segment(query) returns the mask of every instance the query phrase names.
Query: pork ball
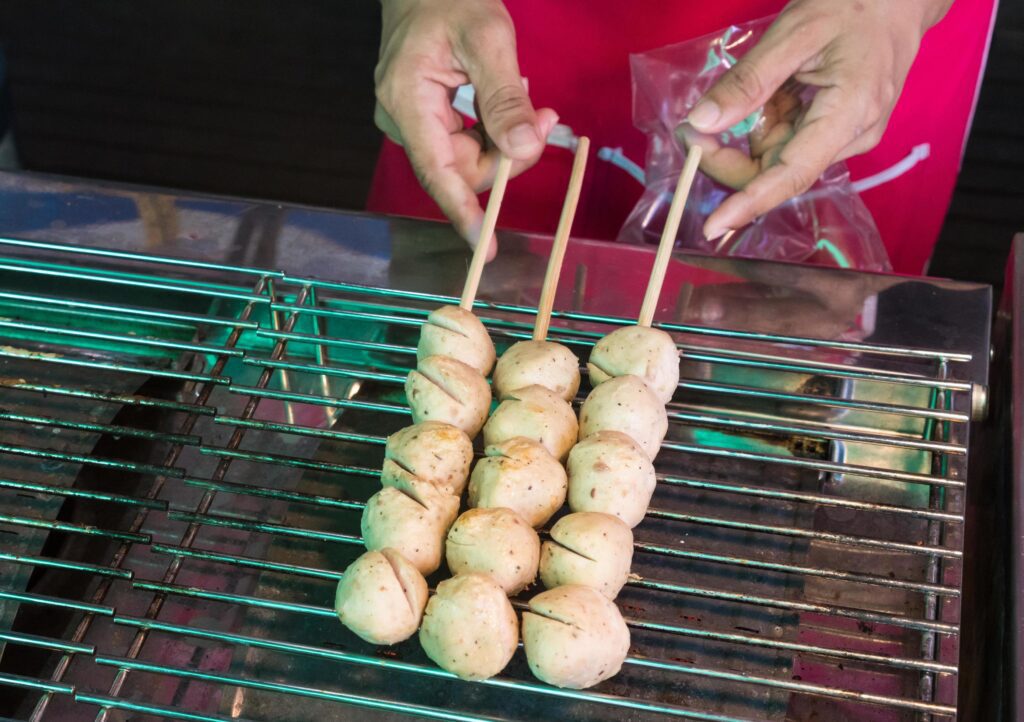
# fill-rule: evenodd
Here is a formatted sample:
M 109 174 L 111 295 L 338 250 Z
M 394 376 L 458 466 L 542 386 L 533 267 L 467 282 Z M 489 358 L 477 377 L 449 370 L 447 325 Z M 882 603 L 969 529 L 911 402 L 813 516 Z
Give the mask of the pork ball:
M 476 436 L 486 420 L 491 401 L 491 391 L 486 379 L 474 369 L 450 357 L 434 355 L 423 359 L 415 370 L 410 371 L 405 384 L 405 389 L 414 422 L 437 421 L 455 426 L 468 434 L 471 438 Z
M 599 512 L 577 512 L 562 517 L 550 530 L 551 541 L 544 541 L 541 553 L 540 572 L 542 583 L 549 589 L 564 585 L 581 584 L 594 588 L 610 599 L 614 599 L 628 579 L 633 555 L 633 537 L 630 528 L 617 517 Z
M 421 574 L 428 575 L 437 570 L 441 564 L 444 540 L 448 530 L 458 513 L 459 501 L 457 497 L 438 493 L 432 497 L 430 506 L 426 506 L 409 495 L 394 487 L 384 487 L 368 500 L 361 519 L 361 530 L 365 546 L 370 550 L 379 550 L 390 547 L 402 554 Z
M 581 440 L 601 431 L 618 431 L 627 435 L 637 442 L 651 460 L 655 458 L 667 433 L 668 423 L 666 408 L 643 381 L 637 376 L 628 375 L 612 379 L 594 388 L 584 403 L 580 413 L 579 436 Z
M 578 689 L 590 687 L 617 674 L 628 653 L 630 642 L 630 633 L 616 605 L 594 589 L 581 585 L 568 585 L 549 590 L 534 597 L 529 603 L 529 611 L 524 612 L 522 627 L 524 647 L 530 669 L 537 678 L 556 687 Z
M 539 441 L 558 461 L 563 461 L 574 444 L 579 429 L 576 417 L 570 404 L 553 392 L 541 386 L 534 385 L 516 390 L 501 403 L 487 421 L 483 429 L 485 445 L 497 444 L 516 437 L 523 437 Z
M 569 481 L 568 500 L 571 509 L 576 512 L 600 512 L 615 515 L 632 528 L 644 518 L 656 485 L 656 472 L 645 451 L 630 437 L 618 431 L 600 431 L 579 442 L 570 452 L 567 467 Z
M 370 643 L 386 645 L 395 644 L 411 637 L 419 626 L 428 597 L 427 584 L 422 574 L 398 552 L 390 547 L 377 551 L 367 551 L 349 565 L 338 585 L 335 600 L 335 610 L 342 623 L 359 637 Z
M 516 512 L 507 508 L 475 508 L 464 512 L 450 528 L 446 542 L 446 559 L 452 574 L 477 573 L 487 574 L 501 586 L 506 594 L 514 595 L 533 582 L 537 574 L 540 552 L 540 542 L 537 532 Z
M 486 447 L 484 458 L 477 462 L 470 479 L 468 491 L 469 506 L 477 508 L 491 508 L 504 507 L 514 510 L 533 527 L 542 526 L 563 504 L 566 498 L 567 478 L 564 467 L 539 443 L 525 438 L 514 438 L 502 443 Z
M 417 349 L 417 359 L 421 361 L 426 358 L 436 355 L 447 356 L 458 360 L 470 366 L 486 377 L 494 366 L 496 354 L 493 343 L 485 327 L 474 314 L 457 306 L 444 306 L 430 313 L 425 324 L 421 328 L 421 333 Z
M 580 385 L 580 361 L 565 345 L 553 342 L 529 340 L 515 343 L 498 359 L 492 381 L 495 396 L 503 400 L 519 389 L 536 385 L 544 387 L 569 402 L 575 397 Z
M 615 330 L 597 342 L 592 351 L 587 366 L 591 382 L 595 386 L 616 377 L 628 375 L 638 376 L 650 387 L 662 404 L 667 404 L 672 399 L 679 382 L 679 351 L 672 337 L 660 329 L 636 326 L 629 326 Z
M 436 486 L 448 493 L 457 496 L 461 495 L 466 486 L 473 457 L 472 442 L 465 432 L 454 426 L 436 421 L 427 421 L 404 428 L 388 437 L 385 449 L 385 459 L 382 472 L 382 483 L 390 486 L 386 478 L 412 476 Z
M 478 680 L 490 678 L 504 669 L 516 650 L 518 639 L 518 619 L 501 586 L 487 575 L 472 573 L 457 575 L 440 583 L 427 605 L 419 635 L 420 642 L 426 654 L 442 668 L 463 679 Z

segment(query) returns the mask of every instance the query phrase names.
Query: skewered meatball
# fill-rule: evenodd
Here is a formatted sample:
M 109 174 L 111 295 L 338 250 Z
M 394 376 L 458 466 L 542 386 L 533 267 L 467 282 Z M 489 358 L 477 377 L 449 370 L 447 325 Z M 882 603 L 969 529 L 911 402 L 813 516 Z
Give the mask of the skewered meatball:
M 335 601 L 335 610 L 342 623 L 362 639 L 373 644 L 395 644 L 411 637 L 419 626 L 428 597 L 427 584 L 422 574 L 395 549 L 385 548 L 379 551 L 367 551 L 350 564 L 338 584 Z
M 462 430 L 448 424 L 435 421 L 429 421 L 404 428 L 388 437 L 385 449 L 385 459 L 382 471 L 382 481 L 385 486 L 396 486 L 387 480 L 411 476 L 434 485 L 451 495 L 460 496 L 465 489 L 473 456 L 472 442 Z
M 431 356 L 440 355 L 454 358 L 470 366 L 486 377 L 494 366 L 496 354 L 493 343 L 486 329 L 478 318 L 472 313 L 457 306 L 444 306 L 431 312 L 422 328 L 417 350 L 417 357 L 419 361 Z
M 570 585 L 548 590 L 529 601 L 529 611 L 524 612 L 522 625 L 523 641 L 530 669 L 538 679 L 557 687 L 579 689 L 590 687 L 617 674 L 628 653 L 630 641 L 629 631 L 616 605 L 594 589 L 580 585 Z
M 492 445 L 517 437 L 523 437 L 539 441 L 556 460 L 563 461 L 575 443 L 579 427 L 571 405 L 559 396 L 543 387 L 535 385 L 519 389 L 502 401 L 485 425 L 483 431 L 485 444 Z
M 628 375 L 638 376 L 647 384 L 664 405 L 670 402 L 679 383 L 679 351 L 672 337 L 662 330 L 638 326 L 630 326 L 617 329 L 597 342 L 592 351 L 587 366 L 591 382 L 595 386 L 616 377 Z
M 537 574 L 540 552 L 540 541 L 536 531 L 517 513 L 508 508 L 479 508 L 468 510 L 457 519 L 449 531 L 446 543 L 446 557 L 449 568 L 453 574 L 482 573 L 489 575 L 510 595 L 514 595 L 533 582 Z
M 633 552 L 633 537 L 629 527 L 615 516 L 596 512 L 576 512 L 561 518 L 550 530 L 551 541 L 545 541 L 541 551 L 540 573 L 543 584 L 549 589 L 564 585 L 581 584 L 594 588 L 613 601 L 626 582 L 629 575 Z
M 404 386 L 415 424 L 430 420 L 451 424 L 466 432 L 471 438 L 476 436 L 486 420 L 491 401 L 491 392 L 485 378 L 474 369 L 450 357 L 434 355 L 423 359 L 415 370 L 411 370 Z
M 370 550 L 379 550 L 390 546 L 399 552 L 423 574 L 427 575 L 437 570 L 441 564 L 444 540 L 448 530 L 458 513 L 459 498 L 435 492 L 427 506 L 400 490 L 392 487 L 384 487 L 368 500 L 361 519 L 361 530 L 366 547 Z
M 579 442 L 570 453 L 567 465 L 569 481 L 568 502 L 573 511 L 602 512 L 615 515 L 632 528 L 644 518 L 656 485 L 656 473 L 653 465 L 645 452 L 631 437 L 616 431 L 600 431 Z
M 501 587 L 491 577 L 481 574 L 461 574 L 439 583 L 436 594 L 428 602 L 419 635 L 420 642 L 427 655 L 442 668 L 464 679 L 475 680 L 487 679 L 501 672 L 512 658 L 518 643 L 518 621 L 512 606 Z
M 570 402 L 575 396 L 580 386 L 580 360 L 564 345 L 552 342 L 531 340 L 518 342 L 510 347 L 498 360 L 492 380 L 495 396 L 502 401 L 519 389 L 536 385 L 544 387 Z
M 641 446 L 650 459 L 654 459 L 667 432 L 668 426 L 667 413 L 665 407 L 643 381 L 638 376 L 621 376 L 605 382 L 593 389 L 581 409 L 579 435 L 582 440 L 599 431 L 619 431 L 629 436 Z
M 469 483 L 468 498 L 470 507 L 485 508 L 505 507 L 514 510 L 534 528 L 541 526 L 563 505 L 566 496 L 567 478 L 563 466 L 537 442 L 523 438 L 515 438 L 486 448 L 485 457 L 476 464 Z

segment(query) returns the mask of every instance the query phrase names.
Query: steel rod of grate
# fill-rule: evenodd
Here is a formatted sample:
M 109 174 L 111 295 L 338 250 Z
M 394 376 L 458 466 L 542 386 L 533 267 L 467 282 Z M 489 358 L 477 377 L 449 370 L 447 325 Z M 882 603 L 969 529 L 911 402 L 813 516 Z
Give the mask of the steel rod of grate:
M 965 484 L 963 480 L 945 478 L 934 475 L 892 470 L 854 464 L 799 458 L 715 448 L 666 440 L 662 445 L 662 449 L 693 454 L 793 466 L 817 471 L 885 479 L 910 483 L 933 484 L 961 489 Z M 301 402 L 309 404 L 409 415 L 409 408 L 392 404 L 374 404 L 370 402 L 349 400 L 292 392 L 253 388 L 248 386 L 232 386 L 230 390 L 241 394 Z M 231 452 L 233 457 L 244 458 L 248 454 L 253 461 L 271 461 L 276 457 L 267 454 L 259 455 L 249 452 Z M 203 447 L 204 454 L 219 454 L 215 447 Z M 321 464 L 325 462 L 312 462 L 296 461 L 294 465 L 298 467 L 308 463 Z M 279 457 L 287 464 L 290 457 Z M 328 468 L 316 466 L 307 466 L 303 468 Z
M 4 672 L 0 672 L 0 685 L 5 685 L 29 689 L 43 690 L 48 693 L 67 694 L 72 694 L 74 690 L 70 685 L 45 681 Z
M 7 524 L 45 529 L 52 531 L 111 539 L 146 543 L 152 539 L 149 535 L 140 533 L 101 529 L 96 527 L 57 520 L 51 520 L 0 513 L 0 524 Z
M 146 346 L 183 352 L 205 353 L 211 355 L 244 356 L 243 351 L 196 343 L 169 340 L 149 337 L 81 330 L 58 326 L 20 321 L 10 321 L 0 320 L 0 329 L 11 329 L 51 335 L 97 340 L 123 344 Z
M 964 516 L 954 513 L 934 511 L 927 508 L 903 507 L 808 492 L 766 488 L 719 481 L 692 479 L 662 474 L 657 474 L 658 481 L 666 484 L 721 491 L 727 493 L 833 506 L 859 510 L 912 516 L 922 518 L 933 518 L 955 523 L 962 523 Z M 327 439 L 379 445 L 385 445 L 386 437 L 379 435 L 369 435 L 331 429 L 302 426 L 259 420 L 241 420 L 236 417 L 218 416 L 213 422 L 232 426 L 237 425 L 255 429 Z M 378 472 L 367 468 L 366 475 Z
M 449 710 L 389 701 L 370 697 L 278 682 L 273 682 L 198 670 L 162 665 L 125 658 L 99 656 L 96 663 L 144 672 L 149 672 L 176 677 L 289 694 L 344 703 L 363 708 L 394 711 L 423 718 L 469 722 L 501 722 L 492 718 L 467 714 L 453 713 Z M 125 699 L 125 706 L 131 706 L 130 702 Z
M 967 362 L 972 360 L 972 354 L 892 345 L 818 339 L 786 335 L 713 328 L 673 323 L 660 323 L 654 325 L 667 330 L 704 336 L 766 342 L 789 345 L 822 347 L 887 355 L 908 356 L 927 359 Z M 382 289 L 346 283 L 294 277 L 286 273 L 282 280 L 301 285 L 365 294 L 418 300 L 435 304 L 452 304 L 458 301 L 455 297 L 391 289 Z M 551 316 L 569 320 L 618 325 L 629 325 L 631 320 L 620 317 L 590 314 L 572 311 L 555 311 Z M 492 309 L 526 315 L 536 315 L 537 309 L 525 306 L 477 300 L 473 308 Z
M 224 384 L 230 383 L 230 378 L 192 373 L 183 371 L 94 360 L 52 356 L 30 351 L 0 346 L 0 357 L 28 360 L 35 362 L 49 363 L 67 365 L 97 370 L 104 370 L 131 373 L 157 377 L 170 378 L 175 380 Z
M 0 488 L 50 495 L 54 495 L 86 499 L 132 506 L 143 506 L 153 509 L 167 509 L 167 501 L 152 499 L 144 499 L 101 491 L 51 485 L 41 483 L 16 480 L 0 479 Z
M 258 323 L 253 321 L 241 321 L 235 318 L 209 316 L 181 311 L 148 308 L 121 304 L 106 303 L 88 300 L 80 300 L 63 297 L 20 292 L 0 291 L 0 299 L 37 304 L 41 307 L 57 306 L 65 310 L 77 310 L 93 312 L 97 315 L 104 314 L 116 314 L 126 316 L 149 323 L 168 324 L 172 321 L 177 322 L 175 326 L 184 330 L 197 326 L 221 326 L 236 327 L 252 330 L 258 329 Z
M 0 408 L 0 421 L 5 421 L 21 423 L 32 425 L 91 432 L 119 437 L 143 438 L 148 440 L 189 445 L 199 445 L 201 441 L 200 437 L 193 435 L 183 435 L 146 429 L 141 429 L 120 425 L 100 424 L 81 421 L 72 421 L 49 417 L 6 411 Z
M 140 261 L 148 263 L 195 269 L 230 272 L 253 275 L 263 278 L 270 277 L 283 277 L 283 273 L 261 269 L 247 268 L 247 267 L 163 256 L 104 248 L 88 245 L 71 245 L 59 242 L 52 242 L 34 239 L 18 239 L 0 236 L 0 246 L 9 246 L 97 257 L 109 258 L 117 260 Z
M 825 647 L 809 644 L 674 625 L 668 625 L 629 618 L 628 624 L 635 628 L 664 632 L 682 636 L 709 639 L 715 641 L 743 644 L 798 652 L 811 655 L 847 659 L 910 669 L 924 669 L 951 674 L 957 673 L 957 666 L 924 660 Z M 201 549 L 155 544 L 151 547 L 153 552 L 182 556 L 205 561 L 280 573 L 305 576 L 337 582 L 343 577 L 343 572 L 281 562 L 272 562 L 245 556 L 228 554 Z M 330 616 L 323 612 L 315 612 L 321 616 Z M 515 603 L 522 610 L 523 605 Z M 147 582 L 137 582 L 143 586 Z M 250 600 L 254 597 L 243 597 Z
M 726 384 L 685 380 L 679 382 L 679 388 L 686 390 L 697 390 L 753 398 L 762 398 L 774 401 L 791 402 L 924 418 L 935 418 L 966 423 L 969 419 L 968 415 L 957 412 L 947 412 L 908 406 L 780 392 Z M 248 357 L 243 360 L 244 364 L 276 369 L 347 378 L 370 380 L 399 385 L 405 384 L 406 375 L 367 370 L 363 367 L 349 367 L 329 366 L 291 361 L 269 360 L 257 357 Z M 901 444 L 910 448 L 941 450 L 941 443 L 918 440 L 903 440 Z M 846 438 L 873 443 L 883 443 L 874 435 L 863 435 L 859 438 L 846 432 L 830 431 L 830 438 Z M 674 411 L 675 404 L 668 404 L 669 421 L 701 419 L 701 416 Z M 731 425 L 743 426 L 739 421 Z
M 10 563 L 19 564 L 35 567 L 44 567 L 58 569 L 66 571 L 75 571 L 104 576 L 111 576 L 123 579 L 131 579 L 134 574 L 128 569 L 115 569 L 87 563 L 60 559 L 11 553 L 0 551 L 0 561 L 6 561 Z
M 677 342 L 677 347 L 691 360 L 781 371 L 827 375 L 935 388 L 942 388 L 968 392 L 974 387 L 971 383 L 890 370 L 853 367 L 849 365 L 734 349 L 722 349 Z M 322 308 L 304 311 L 289 305 L 298 313 L 312 313 L 320 317 L 346 318 L 391 322 L 412 326 L 422 325 L 422 319 L 409 319 L 407 315 L 410 311 L 421 311 L 397 306 L 380 306 L 381 314 L 368 313 L 364 310 L 346 311 Z M 532 325 L 503 320 L 482 318 L 484 325 L 490 327 L 494 337 L 518 340 L 531 337 Z M 552 328 L 552 339 L 571 345 L 591 346 L 603 335 L 597 332 L 560 327 Z M 298 334 L 279 336 L 280 332 L 260 328 L 257 335 L 328 345 L 359 346 L 360 342 L 354 340 Z M 405 354 L 415 354 L 415 347 L 391 344 L 379 344 L 382 350 Z M 373 305 L 360 303 L 360 309 Z M 426 316 L 427 310 L 423 309 L 421 315 Z
M 238 287 L 216 284 L 175 279 L 163 279 L 148 275 L 106 271 L 94 268 L 84 270 L 80 267 L 30 262 L 12 262 L 14 259 L 3 259 L 0 263 L 0 271 L 6 271 L 31 274 L 54 278 L 64 278 L 143 289 L 161 291 L 170 291 L 191 295 L 197 295 L 234 300 L 244 302 L 269 303 L 268 299 L 251 293 Z
M 67 463 L 97 466 L 150 475 L 166 475 L 177 478 L 185 476 L 185 470 L 177 467 L 165 468 L 146 463 L 106 458 L 85 454 L 79 454 L 32 448 L 0 443 L 0 453 L 46 459 Z
M 70 651 L 78 653 L 91 654 L 95 653 L 94 645 L 69 642 L 64 640 L 17 632 L 0 630 L 0 642 L 27 646 L 54 651 Z
M 248 722 L 245 718 L 188 712 L 177 707 L 170 707 L 148 703 L 136 700 L 131 700 L 93 693 L 76 691 L 74 697 L 76 701 L 105 708 L 112 708 L 161 716 L 170 719 L 183 719 L 198 722 Z
M 839 606 L 797 601 L 773 597 L 686 586 L 648 579 L 632 579 L 626 584 L 638 587 L 672 592 L 685 595 L 754 605 L 857 619 L 921 630 L 932 630 L 950 634 L 958 634 L 957 626 L 943 623 L 853 609 Z M 362 546 L 362 539 L 355 535 L 296 527 L 280 524 L 209 514 L 204 515 L 185 512 L 170 511 L 168 517 L 177 521 L 250 531 L 301 539 L 309 539 Z
M 27 592 L 15 592 L 0 590 L 0 598 L 21 603 L 87 612 L 87 613 L 105 616 L 113 616 L 115 611 L 113 607 L 70 599 L 56 597 Z M 74 638 L 70 641 L 77 642 L 82 641 Z
M 215 408 L 185 402 L 87 389 L 31 383 L 18 379 L 0 379 L 0 388 L 7 388 L 24 392 L 39 393 L 45 396 L 64 396 L 72 398 L 83 398 L 112 404 L 162 409 L 170 411 L 211 416 L 217 412 Z
M 125 655 L 128 659 L 135 659 L 141 651 L 148 636 L 146 630 L 139 629 Z M 108 694 L 114 697 L 119 696 L 128 674 L 127 668 L 120 667 L 109 687 Z M 216 495 L 216 490 L 208 489 L 200 500 L 196 507 L 196 513 L 200 515 L 207 513 Z M 212 481 L 223 481 L 231 464 L 232 458 L 221 458 L 212 475 Z M 201 525 L 191 522 L 182 535 L 181 546 L 189 546 L 193 543 Z M 156 594 L 146 612 L 146 617 L 155 619 L 163 607 L 164 595 Z M 180 558 L 173 558 L 164 576 L 164 583 L 173 583 L 180 569 Z M 248 420 L 255 414 L 259 401 L 259 397 L 249 397 L 240 417 Z M 227 449 L 236 449 L 242 442 L 245 430 L 241 428 L 235 428 L 227 445 Z M 257 388 L 262 388 L 269 384 L 272 374 L 271 369 L 264 369 L 256 384 Z M 271 359 L 284 354 L 286 341 L 277 341 Z M 293 314 L 285 322 L 284 329 L 290 332 L 299 318 Z M 308 295 L 308 287 L 304 287 L 296 297 L 296 302 L 301 305 Z M 106 709 L 101 709 L 95 722 L 105 722 L 107 716 Z M 217 363 L 227 363 L 227 357 L 221 357 Z M 271 279 L 267 279 L 265 283 L 271 289 Z M 265 284 L 261 278 L 260 285 Z M 273 295 L 268 300 L 273 301 Z
M 199 418 L 207 413 L 207 404 L 217 384 L 213 379 L 221 373 L 228 361 L 227 357 L 219 357 L 211 369 L 211 378 L 200 387 L 194 406 L 195 411 L 187 414 L 179 429 L 179 433 L 187 435 L 191 433 Z M 110 577 L 103 577 L 92 596 L 95 609 L 110 609 L 109 614 L 113 615 L 113 609 L 100 606 L 112 586 Z M 72 636 L 72 641 L 80 642 L 89 631 L 96 612 L 83 615 Z M 74 654 L 64 654 L 58 661 L 51 676 L 51 681 L 60 682 L 70 666 Z M 30 722 L 40 722 L 50 702 L 50 693 L 45 693 L 38 701 L 30 717 Z M 116 569 L 120 568 L 131 547 L 131 542 L 123 542 L 115 551 L 109 567 Z M 145 498 L 156 500 L 162 490 L 166 477 L 157 475 Z M 165 457 L 165 465 L 170 466 L 176 463 L 184 446 L 175 443 L 168 451 Z M 129 526 L 129 531 L 136 532 L 140 530 L 148 515 L 148 509 L 142 508 Z M 232 347 L 236 345 L 243 331 L 243 327 L 233 327 L 225 342 L 225 347 Z M 260 276 L 252 290 L 255 296 L 262 294 L 267 282 L 266 277 Z M 239 315 L 240 320 L 248 321 L 256 303 L 248 302 Z
M 650 667 L 664 671 L 772 687 L 822 696 L 907 709 L 935 711 L 941 713 L 955 712 L 955 708 L 922 702 L 914 699 L 873 694 L 824 685 L 772 678 L 708 668 L 695 667 L 679 663 L 629 655 L 625 664 Z M 255 644 L 258 638 L 161 622 L 151 622 L 147 627 L 223 641 L 299 654 L 322 653 L 316 656 L 329 656 L 340 660 L 368 664 L 370 657 L 276 640 L 262 639 L 262 644 Z M 331 608 L 267 600 L 260 598 L 177 588 L 174 593 L 195 592 L 196 597 L 325 617 L 334 617 L 336 612 Z M 631 707 L 637 702 L 648 703 L 589 691 L 561 690 L 561 695 L 581 701 L 602 701 L 616 706 Z M 374 665 L 395 669 L 401 669 L 427 675 L 455 679 L 455 675 L 431 666 L 412 664 L 389 659 L 376 659 Z M 555 687 L 505 678 L 491 678 L 500 685 L 550 695 Z M 115 623 L 138 624 L 142 621 L 118 616 Z M 652 711 L 649 707 L 643 706 L 638 709 Z M 487 684 L 490 680 L 483 680 L 479 683 Z

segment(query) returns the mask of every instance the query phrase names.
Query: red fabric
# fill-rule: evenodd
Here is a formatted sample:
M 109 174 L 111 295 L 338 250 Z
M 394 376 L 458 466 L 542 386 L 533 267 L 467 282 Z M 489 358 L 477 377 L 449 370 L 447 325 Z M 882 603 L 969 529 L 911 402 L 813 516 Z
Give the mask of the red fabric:
M 676 0 L 647 0 L 641 3 L 601 2 L 590 0 L 506 0 L 517 30 L 521 72 L 529 79 L 531 96 L 536 107 L 552 106 L 577 135 L 589 135 L 594 148 L 621 146 L 628 157 L 642 164 L 646 139 L 632 124 L 628 55 L 710 33 L 730 25 L 779 12 L 783 0 L 719 0 L 713 3 L 681 3 Z M 854 180 L 876 173 L 903 159 L 916 144 L 931 143 L 931 157 L 897 180 L 862 194 L 873 214 L 896 273 L 923 274 L 945 216 L 957 174 L 983 62 L 995 0 L 956 0 L 947 17 L 927 34 L 881 144 L 869 154 L 848 161 Z M 505 228 L 551 233 L 555 228 L 571 168 L 572 156 L 563 149 L 548 148 L 538 165 L 509 185 L 499 224 Z M 592 239 L 613 239 L 643 189 L 626 172 L 593 158 L 589 164 L 573 235 Z M 366 205 L 372 211 L 436 219 L 443 218 L 433 201 L 420 188 L 401 148 L 385 140 Z

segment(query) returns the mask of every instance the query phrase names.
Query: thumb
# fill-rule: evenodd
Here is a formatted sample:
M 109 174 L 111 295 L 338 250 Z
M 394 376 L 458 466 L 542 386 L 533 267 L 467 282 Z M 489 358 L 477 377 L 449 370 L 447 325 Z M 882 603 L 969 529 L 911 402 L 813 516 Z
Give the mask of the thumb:
M 821 46 L 820 34 L 814 30 L 797 33 L 791 31 L 792 22 L 784 12 L 768 30 L 760 41 L 733 67 L 724 74 L 707 92 L 693 108 L 686 119 L 697 130 L 704 133 L 718 133 L 735 125 L 764 105 L 771 97 Z
M 482 33 L 482 37 L 489 38 L 489 43 L 469 42 L 463 61 L 474 87 L 481 120 L 488 137 L 500 151 L 514 160 L 534 162 L 544 149 L 546 133 L 538 121 L 538 115 L 528 95 L 517 61 L 514 31 L 509 22 L 506 33 Z

